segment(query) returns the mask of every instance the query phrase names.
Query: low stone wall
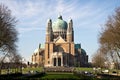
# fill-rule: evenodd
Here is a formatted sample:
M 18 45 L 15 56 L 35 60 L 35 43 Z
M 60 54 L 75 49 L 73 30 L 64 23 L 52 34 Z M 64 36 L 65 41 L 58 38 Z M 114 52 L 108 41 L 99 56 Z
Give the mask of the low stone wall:
M 73 72 L 74 70 L 74 68 L 72 67 L 48 67 L 44 68 L 44 71 L 47 72 Z

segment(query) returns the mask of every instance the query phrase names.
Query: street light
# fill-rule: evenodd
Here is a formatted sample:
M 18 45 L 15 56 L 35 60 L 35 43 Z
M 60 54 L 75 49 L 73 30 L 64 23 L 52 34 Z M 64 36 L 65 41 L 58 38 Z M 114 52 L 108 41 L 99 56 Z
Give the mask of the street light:
M 20 69 L 22 74 L 22 70 L 23 66 L 22 68 L 22 62 L 26 60 L 24 59 L 26 58 L 22 57 L 20 62 L 21 64 L 21 68 Z

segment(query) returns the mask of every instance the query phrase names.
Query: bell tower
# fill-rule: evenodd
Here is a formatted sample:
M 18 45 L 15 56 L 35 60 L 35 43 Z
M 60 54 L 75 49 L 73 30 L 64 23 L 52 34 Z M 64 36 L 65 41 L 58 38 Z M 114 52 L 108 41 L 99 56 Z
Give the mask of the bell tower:
M 50 64 L 50 55 L 52 54 L 49 54 L 53 52 L 53 44 L 52 43 L 53 39 L 53 35 L 52 24 L 52 20 L 50 19 L 48 19 L 47 23 L 46 36 L 45 49 L 45 62 L 44 62 L 46 66 Z
M 67 34 L 67 41 L 69 45 L 69 55 L 70 53 L 69 58 L 69 63 L 72 65 L 74 65 L 75 61 L 75 56 L 74 58 L 75 54 L 75 50 L 74 47 L 75 49 L 74 44 L 74 35 L 73 26 L 73 22 L 71 18 L 68 23 Z
M 73 22 L 71 18 L 68 23 L 67 34 L 67 42 L 74 42 L 74 35 L 73 26 Z
M 50 19 L 49 18 L 47 24 L 46 37 L 46 42 L 51 42 L 52 40 L 52 35 L 53 37 L 52 32 L 52 20 Z

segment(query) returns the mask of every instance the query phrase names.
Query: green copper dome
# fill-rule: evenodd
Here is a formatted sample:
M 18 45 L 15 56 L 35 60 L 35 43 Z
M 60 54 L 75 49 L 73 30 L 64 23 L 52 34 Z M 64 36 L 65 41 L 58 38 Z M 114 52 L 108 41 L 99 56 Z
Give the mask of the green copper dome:
M 86 51 L 83 49 L 81 49 L 81 54 L 86 55 Z
M 56 31 L 67 30 L 67 22 L 62 19 L 62 16 L 59 16 L 57 20 L 54 22 L 52 28 L 54 33 Z

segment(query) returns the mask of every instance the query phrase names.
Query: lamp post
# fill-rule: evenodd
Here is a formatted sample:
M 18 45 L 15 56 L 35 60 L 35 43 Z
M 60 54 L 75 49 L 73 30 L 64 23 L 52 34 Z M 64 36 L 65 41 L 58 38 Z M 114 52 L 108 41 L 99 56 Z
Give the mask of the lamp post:
M 22 74 L 22 64 L 23 66 L 22 62 L 26 60 L 24 59 L 26 58 L 22 57 L 20 62 L 21 66 L 20 65 L 21 68 L 20 69 Z

